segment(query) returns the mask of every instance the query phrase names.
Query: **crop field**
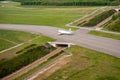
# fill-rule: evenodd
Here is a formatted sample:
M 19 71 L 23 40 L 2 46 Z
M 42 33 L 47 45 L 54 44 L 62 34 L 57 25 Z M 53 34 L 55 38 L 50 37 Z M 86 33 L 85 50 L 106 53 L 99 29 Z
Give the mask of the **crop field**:
M 28 32 L 19 31 L 9 30 L 0 30 L 0 51 L 8 48 L 16 45 L 20 43 L 25 42 L 33 38 L 37 37 L 37 35 L 28 33 Z
M 63 67 L 65 68 L 60 69 L 54 73 L 46 79 L 44 80 L 120 80 L 120 76 L 119 78 L 120 72 L 120 59 L 106 54 L 104 54 L 100 52 L 95 51 L 81 47 L 75 46 L 72 47 L 67 50 L 70 50 L 72 52 L 73 56 L 71 58 L 71 62 L 70 62 Z
M 0 18 L 0 23 L 15 24 L 24 24 L 41 25 L 52 26 L 56 27 L 65 28 L 65 24 L 70 23 L 70 22 L 80 18 L 100 8 L 102 7 L 64 7 L 66 6 L 62 7 L 58 7 L 52 6 L 53 7 L 46 6 L 48 7 L 44 6 L 45 7 L 41 6 L 28 6 L 32 8 L 28 8 L 27 6 L 20 6 L 20 4 L 15 2 L 10 2 L 8 3 L 0 3 L 1 7 L 0 5 L 0 14 L 1 20 Z

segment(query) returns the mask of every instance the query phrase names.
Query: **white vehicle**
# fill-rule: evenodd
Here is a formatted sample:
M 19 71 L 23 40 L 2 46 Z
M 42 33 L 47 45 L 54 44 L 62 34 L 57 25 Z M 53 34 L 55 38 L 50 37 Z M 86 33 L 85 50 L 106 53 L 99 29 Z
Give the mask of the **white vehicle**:
M 70 28 L 69 30 L 58 30 L 58 34 L 61 35 L 72 35 L 73 34 L 73 30 L 72 32 Z

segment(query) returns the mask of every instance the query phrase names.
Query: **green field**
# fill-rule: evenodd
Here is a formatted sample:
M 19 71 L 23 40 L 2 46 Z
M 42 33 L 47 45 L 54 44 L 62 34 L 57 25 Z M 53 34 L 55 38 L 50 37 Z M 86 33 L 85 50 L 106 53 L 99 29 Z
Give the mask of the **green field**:
M 28 6 L 22 6 L 19 5 L 19 3 L 11 2 L 8 3 L 0 3 L 1 7 L 0 5 L 0 14 L 1 20 L 0 18 L 0 23 L 13 24 L 24 24 L 41 25 L 53 26 L 56 27 L 65 28 L 65 24 L 70 23 L 70 22 L 80 18 L 92 12 L 93 11 L 98 9 L 102 7 L 54 7 L 56 6 L 51 7 L 47 6 L 48 7 L 43 6 L 35 7 L 36 6 L 33 7 L 29 6 L 30 7 L 32 8 L 28 8 Z
M 19 31 L 9 30 L 0 30 L 0 51 L 8 48 L 16 45 L 23 42 L 26 42 L 31 39 L 37 37 L 37 35 L 28 33 L 28 32 Z
M 108 33 L 97 31 L 93 31 L 95 30 L 91 31 L 88 33 L 94 35 L 98 36 L 110 38 L 120 40 L 120 35 Z
M 0 39 L 0 51 L 10 47 L 16 45 L 7 41 L 3 40 Z
M 68 49 L 68 50 L 72 52 L 73 55 L 71 59 L 71 62 L 70 62 L 64 66 L 65 67 L 57 71 L 50 76 L 46 79 L 44 80 L 120 80 L 120 76 L 119 78 L 120 72 L 120 59 L 106 54 L 104 54 L 100 52 L 95 51 L 81 47 L 75 46 L 72 47 Z

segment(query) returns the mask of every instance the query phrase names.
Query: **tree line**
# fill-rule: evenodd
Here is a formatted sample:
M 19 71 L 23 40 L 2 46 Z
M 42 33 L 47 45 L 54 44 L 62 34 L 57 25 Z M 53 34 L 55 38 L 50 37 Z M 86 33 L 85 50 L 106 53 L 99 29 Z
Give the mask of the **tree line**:
M 88 0 L 12 0 L 15 1 L 21 2 L 21 5 L 42 5 L 55 6 L 103 6 L 116 5 L 120 5 L 120 0 L 90 0 L 92 1 Z

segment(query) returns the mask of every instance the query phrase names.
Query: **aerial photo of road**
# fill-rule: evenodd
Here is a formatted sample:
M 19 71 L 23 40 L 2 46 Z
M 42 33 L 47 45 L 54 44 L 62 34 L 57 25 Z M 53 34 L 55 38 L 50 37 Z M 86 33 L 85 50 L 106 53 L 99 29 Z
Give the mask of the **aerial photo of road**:
M 0 80 L 120 80 L 120 0 L 89 0 L 0 0 Z

